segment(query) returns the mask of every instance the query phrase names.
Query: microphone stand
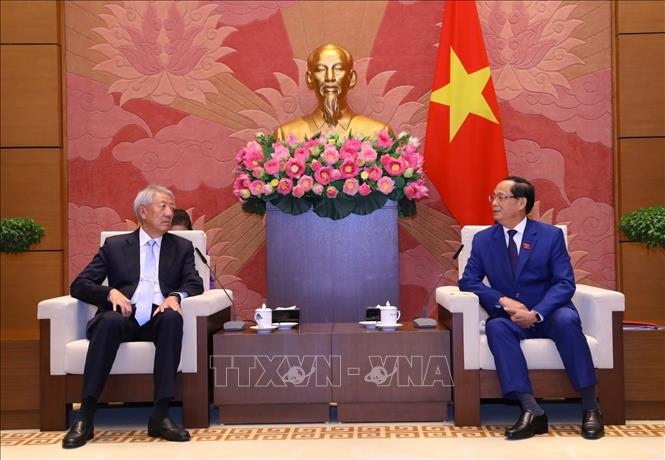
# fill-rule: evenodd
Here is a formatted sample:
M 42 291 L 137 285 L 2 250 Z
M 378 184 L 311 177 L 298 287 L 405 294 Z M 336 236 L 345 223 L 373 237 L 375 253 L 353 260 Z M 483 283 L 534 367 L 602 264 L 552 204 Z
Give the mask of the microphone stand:
M 445 274 L 447 270 L 458 257 L 462 250 L 464 246 L 462 243 L 453 256 L 448 262 L 444 268 L 444 269 L 432 288 L 426 296 L 423 302 L 421 313 L 421 317 L 413 320 L 413 323 L 416 328 L 436 328 L 437 322 L 435 319 L 427 317 L 427 304 L 431 296 Z
M 212 269 L 208 263 L 204 255 L 200 251 L 197 247 L 194 247 L 195 251 L 201 260 L 210 271 L 216 281 L 220 287 L 224 292 L 231 303 L 232 309 L 231 316 L 231 320 L 223 324 L 224 331 L 240 331 L 244 330 L 246 326 L 245 322 L 241 320 L 237 320 L 237 312 L 234 301 L 223 286 L 221 282 Z

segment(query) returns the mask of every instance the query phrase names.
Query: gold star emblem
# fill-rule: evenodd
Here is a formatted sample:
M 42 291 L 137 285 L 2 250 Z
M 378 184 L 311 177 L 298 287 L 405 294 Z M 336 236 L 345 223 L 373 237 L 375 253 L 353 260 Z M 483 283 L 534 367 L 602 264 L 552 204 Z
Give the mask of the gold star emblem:
M 490 68 L 486 67 L 469 74 L 451 46 L 450 51 L 450 80 L 448 84 L 433 91 L 430 98 L 432 102 L 450 106 L 450 118 L 449 139 L 451 142 L 468 115 L 472 113 L 498 124 L 498 120 L 496 118 L 482 93 L 490 77 Z

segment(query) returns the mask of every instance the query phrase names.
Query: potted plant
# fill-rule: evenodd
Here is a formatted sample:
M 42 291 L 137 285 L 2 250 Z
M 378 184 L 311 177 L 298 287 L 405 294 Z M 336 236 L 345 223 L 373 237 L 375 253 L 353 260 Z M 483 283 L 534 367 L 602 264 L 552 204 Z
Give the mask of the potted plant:
M 665 205 L 658 207 L 650 207 L 638 209 L 622 217 L 619 222 L 619 227 L 622 232 L 632 240 L 646 244 L 647 247 L 656 247 L 665 248 Z
M 22 217 L 4 218 L 0 219 L 0 250 L 5 253 L 17 253 L 27 251 L 31 245 L 39 242 L 45 233 L 44 227 L 30 218 Z

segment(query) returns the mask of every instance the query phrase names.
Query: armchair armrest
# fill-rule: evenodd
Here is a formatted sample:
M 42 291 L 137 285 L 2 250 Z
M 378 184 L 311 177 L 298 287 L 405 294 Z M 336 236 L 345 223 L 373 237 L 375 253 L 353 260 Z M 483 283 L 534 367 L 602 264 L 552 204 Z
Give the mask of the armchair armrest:
M 197 362 L 195 358 L 197 354 L 197 317 L 207 317 L 225 309 L 230 307 L 231 302 L 222 289 L 211 289 L 199 295 L 187 298 L 182 301 L 183 325 L 182 362 L 182 373 L 197 373 Z M 228 294 L 232 297 L 233 293 L 227 289 Z
M 464 363 L 464 369 L 480 369 L 479 357 L 480 335 L 480 306 L 478 296 L 472 293 L 461 291 L 456 286 L 444 286 L 436 288 L 436 302 L 452 314 L 461 314 L 463 323 Z
M 625 308 L 625 296 L 619 292 L 588 285 L 578 284 L 572 300 L 580 315 L 584 333 L 597 339 L 599 344 L 596 368 L 613 368 L 613 312 L 623 312 Z
M 41 320 L 50 320 L 50 375 L 65 375 L 65 347 L 68 342 L 85 338 L 85 332 L 87 323 L 94 315 L 97 309 L 96 307 L 76 299 L 68 295 L 44 300 L 38 303 L 37 318 Z

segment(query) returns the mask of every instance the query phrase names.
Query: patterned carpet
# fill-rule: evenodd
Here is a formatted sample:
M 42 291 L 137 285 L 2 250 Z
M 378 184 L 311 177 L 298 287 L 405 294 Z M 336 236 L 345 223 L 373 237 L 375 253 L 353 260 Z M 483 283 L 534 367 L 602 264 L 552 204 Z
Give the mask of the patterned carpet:
M 190 430 L 193 442 L 220 441 L 248 441 L 360 439 L 445 438 L 475 438 L 502 437 L 506 426 L 459 427 L 441 424 L 401 424 L 353 425 L 341 424 L 332 426 L 312 426 L 254 427 L 224 426 Z M 64 432 L 12 431 L 1 431 L 0 436 L 0 446 L 44 445 L 61 443 Z M 148 443 L 165 442 L 160 439 L 148 437 L 145 430 L 96 430 L 94 439 L 90 444 L 117 443 Z M 650 438 L 657 437 L 665 437 L 665 423 L 606 426 L 606 437 Z M 579 437 L 579 425 L 560 425 L 551 425 L 547 437 Z

